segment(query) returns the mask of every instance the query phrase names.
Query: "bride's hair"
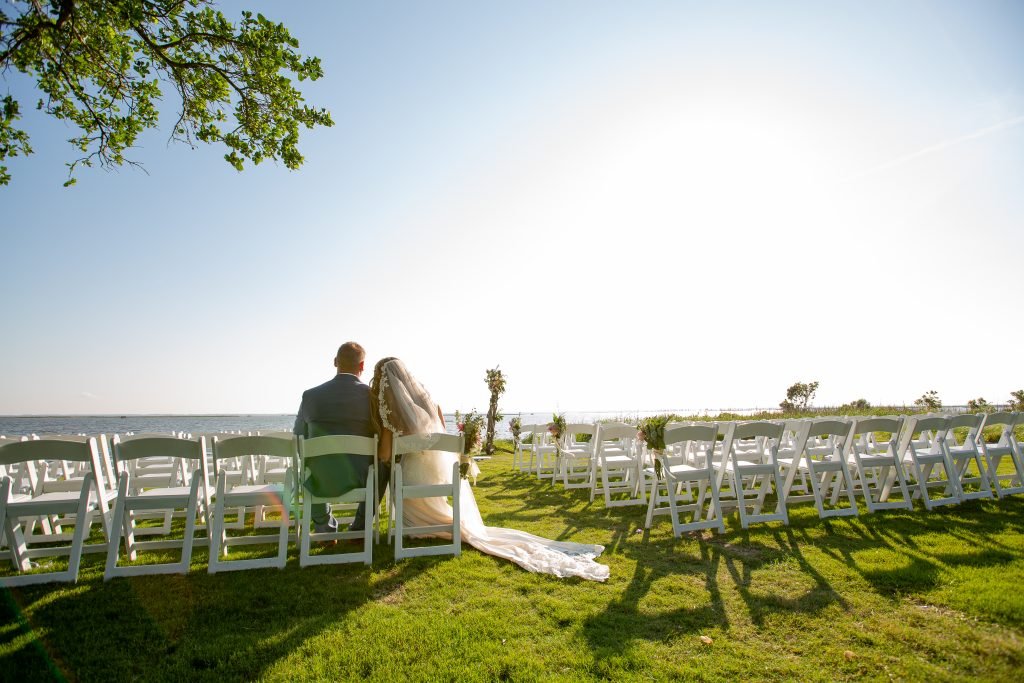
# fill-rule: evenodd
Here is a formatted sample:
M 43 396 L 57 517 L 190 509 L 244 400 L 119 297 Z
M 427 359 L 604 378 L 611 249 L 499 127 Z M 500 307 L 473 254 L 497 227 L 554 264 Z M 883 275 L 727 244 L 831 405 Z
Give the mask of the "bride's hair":
M 425 389 L 410 373 L 402 361 L 395 357 L 385 357 L 376 364 L 370 386 L 370 405 L 371 419 L 379 434 L 386 428 L 396 435 L 403 435 L 429 433 L 435 430 L 438 410 L 436 404 Z
M 385 364 L 391 361 L 398 360 L 396 357 L 385 357 L 378 361 L 375 366 L 369 386 L 370 392 L 370 410 L 371 420 L 375 429 L 378 434 L 382 432 L 383 426 L 380 415 L 379 402 L 381 377 L 383 368 Z

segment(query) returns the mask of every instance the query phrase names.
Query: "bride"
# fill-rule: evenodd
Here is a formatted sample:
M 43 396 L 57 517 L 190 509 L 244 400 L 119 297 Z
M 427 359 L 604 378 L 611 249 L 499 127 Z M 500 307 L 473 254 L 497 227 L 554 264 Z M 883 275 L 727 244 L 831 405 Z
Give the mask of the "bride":
M 461 480 L 461 531 L 463 540 L 484 553 L 507 559 L 530 571 L 551 574 L 560 577 L 574 576 L 603 582 L 609 575 L 609 568 L 593 561 L 604 550 L 603 546 L 554 541 L 516 530 L 484 525 L 471 488 L 466 480 Z M 371 416 L 379 434 L 379 459 L 386 462 L 391 458 L 392 436 L 445 432 L 445 425 L 441 410 L 423 387 L 409 372 L 401 360 L 392 357 L 383 359 L 376 364 L 370 386 Z M 405 455 L 402 460 L 403 479 L 406 484 L 427 484 L 450 483 L 454 463 L 459 457 L 454 453 L 438 451 L 424 451 Z M 446 498 L 407 499 L 404 503 L 404 522 L 412 526 L 451 524 L 453 511 Z

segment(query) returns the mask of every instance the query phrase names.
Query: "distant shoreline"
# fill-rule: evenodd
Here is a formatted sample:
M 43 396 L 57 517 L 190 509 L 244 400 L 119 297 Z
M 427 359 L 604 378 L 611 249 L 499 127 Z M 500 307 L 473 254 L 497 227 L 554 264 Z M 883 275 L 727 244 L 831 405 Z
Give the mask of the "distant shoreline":
M 286 416 L 294 416 L 296 413 L 212 413 L 208 414 L 200 413 L 119 413 L 97 414 L 62 414 L 49 413 L 45 414 L 32 414 L 0 415 L 0 419 L 8 419 L 29 418 L 33 419 L 44 418 L 79 418 L 83 417 L 98 418 L 111 418 L 118 419 L 123 417 L 127 418 L 146 417 L 152 418 L 157 417 L 259 417 Z

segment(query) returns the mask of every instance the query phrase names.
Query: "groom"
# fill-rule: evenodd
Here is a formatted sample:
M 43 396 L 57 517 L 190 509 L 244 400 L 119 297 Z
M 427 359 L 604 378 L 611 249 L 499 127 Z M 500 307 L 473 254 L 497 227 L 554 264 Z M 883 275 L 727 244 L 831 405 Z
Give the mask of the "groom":
M 333 363 L 338 372 L 332 379 L 303 393 L 293 430 L 295 434 L 308 438 L 326 434 L 372 437 L 375 431 L 371 423 L 369 387 L 359 379 L 364 370 L 365 350 L 357 342 L 346 342 L 339 347 Z M 313 505 L 311 517 L 316 532 L 326 532 L 337 531 L 338 522 L 331 513 L 330 504 Z M 360 503 L 349 530 L 360 530 L 364 528 L 365 505 Z M 365 482 L 366 468 L 361 467 L 362 477 Z

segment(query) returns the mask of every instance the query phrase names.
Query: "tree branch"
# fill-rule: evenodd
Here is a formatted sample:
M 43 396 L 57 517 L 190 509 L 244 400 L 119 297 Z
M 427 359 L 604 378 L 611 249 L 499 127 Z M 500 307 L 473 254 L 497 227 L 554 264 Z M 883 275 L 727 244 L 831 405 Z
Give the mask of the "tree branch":
M 227 72 L 217 65 L 203 62 L 184 62 L 175 60 L 166 54 L 149 36 L 141 27 L 136 26 L 132 29 L 156 55 L 160 60 L 170 67 L 184 69 L 194 69 L 198 70 L 207 69 L 211 70 L 219 74 L 236 92 L 243 100 L 249 99 L 247 93 L 233 81 Z

